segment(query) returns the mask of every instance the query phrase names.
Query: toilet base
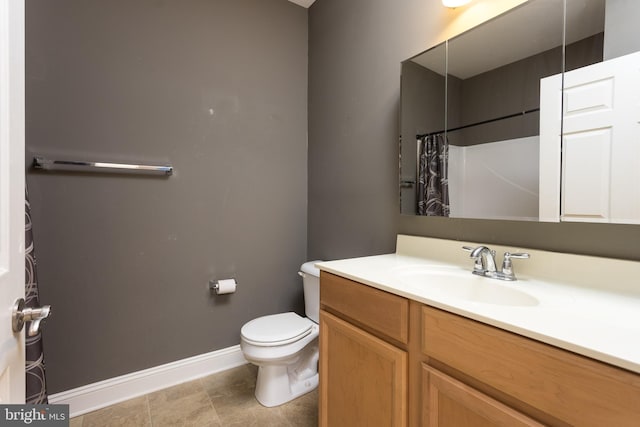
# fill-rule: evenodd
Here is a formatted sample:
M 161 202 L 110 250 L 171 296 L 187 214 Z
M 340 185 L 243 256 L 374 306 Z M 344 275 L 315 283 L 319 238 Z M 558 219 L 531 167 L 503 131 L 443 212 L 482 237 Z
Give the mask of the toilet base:
M 284 404 L 317 388 L 319 381 L 318 368 L 318 349 L 317 344 L 313 344 L 306 348 L 301 356 L 296 363 L 290 364 L 260 364 L 256 382 L 255 397 L 264 407 L 272 407 Z
M 274 407 L 284 404 L 317 388 L 319 380 L 319 376 L 317 373 L 308 378 L 292 382 L 286 366 L 260 366 L 256 383 L 255 396 L 259 403 L 266 407 Z

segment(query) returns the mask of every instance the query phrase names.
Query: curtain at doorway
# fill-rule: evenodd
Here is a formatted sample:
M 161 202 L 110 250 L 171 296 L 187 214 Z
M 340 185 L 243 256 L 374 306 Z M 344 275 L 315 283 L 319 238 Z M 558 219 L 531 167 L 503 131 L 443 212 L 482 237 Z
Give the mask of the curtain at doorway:
M 418 139 L 419 155 L 418 196 L 418 214 L 428 216 L 449 216 L 448 166 L 448 143 L 445 137 L 441 134 L 427 135 Z
M 30 337 L 25 332 L 26 352 L 26 404 L 48 404 L 48 398 L 46 388 L 46 383 L 42 337 L 39 331 L 35 336 Z M 28 194 L 25 188 L 25 299 L 26 307 L 37 308 L 40 306 L 35 257 L 30 205 Z M 25 325 L 25 329 L 28 329 L 28 325 Z

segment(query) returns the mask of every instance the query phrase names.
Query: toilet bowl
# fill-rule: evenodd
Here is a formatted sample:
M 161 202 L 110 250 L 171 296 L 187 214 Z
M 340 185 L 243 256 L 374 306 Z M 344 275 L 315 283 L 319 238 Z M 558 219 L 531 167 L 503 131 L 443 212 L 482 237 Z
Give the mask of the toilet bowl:
M 299 274 L 303 277 L 305 305 L 305 314 L 309 317 L 303 317 L 293 312 L 289 312 L 263 316 L 247 322 L 241 329 L 241 349 L 247 361 L 259 367 L 255 393 L 256 398 L 263 406 L 271 407 L 283 404 L 315 389 L 318 385 L 318 374 L 317 365 L 318 361 L 319 311 L 319 270 L 313 266 L 320 260 L 304 263 Z

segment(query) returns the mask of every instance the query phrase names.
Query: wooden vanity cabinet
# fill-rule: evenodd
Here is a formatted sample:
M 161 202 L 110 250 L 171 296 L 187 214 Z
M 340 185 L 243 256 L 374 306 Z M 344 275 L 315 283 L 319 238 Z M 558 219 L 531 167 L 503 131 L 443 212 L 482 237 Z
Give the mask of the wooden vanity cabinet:
M 390 426 L 461 427 L 508 426 L 623 426 L 640 426 L 640 375 L 534 340 L 340 277 L 321 272 L 320 353 L 320 427 Z
M 320 402 L 319 425 L 323 427 L 389 427 L 403 427 L 407 425 L 407 411 L 408 389 L 407 377 L 408 357 L 406 345 L 408 334 L 408 300 L 355 282 L 322 272 L 321 277 L 320 346 Z

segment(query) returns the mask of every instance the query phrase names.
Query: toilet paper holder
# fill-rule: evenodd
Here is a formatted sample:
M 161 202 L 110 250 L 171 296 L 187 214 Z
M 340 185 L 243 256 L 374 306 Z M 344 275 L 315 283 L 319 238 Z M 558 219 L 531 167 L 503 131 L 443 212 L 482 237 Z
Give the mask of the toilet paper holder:
M 233 293 L 237 284 L 235 277 L 227 279 L 221 279 L 217 280 L 213 279 L 209 280 L 209 289 L 213 291 L 217 294 Z M 221 286 L 220 282 L 223 282 L 223 285 Z

